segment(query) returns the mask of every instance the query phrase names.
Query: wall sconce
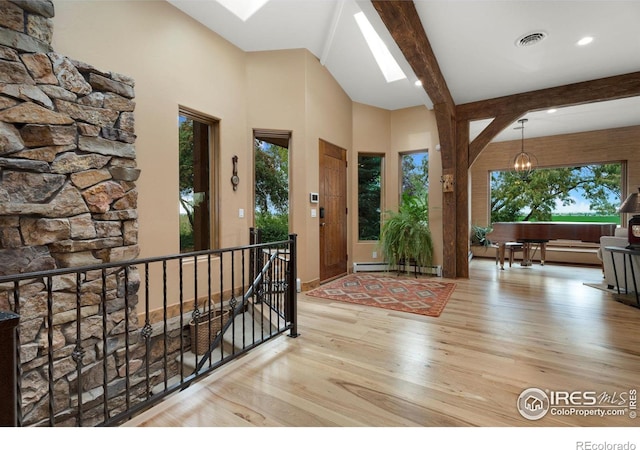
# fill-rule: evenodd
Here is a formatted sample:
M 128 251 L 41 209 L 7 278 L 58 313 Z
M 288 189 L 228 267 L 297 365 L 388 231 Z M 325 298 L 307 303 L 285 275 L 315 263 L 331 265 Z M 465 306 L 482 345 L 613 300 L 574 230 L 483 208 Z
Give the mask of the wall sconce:
M 233 170 L 232 174 L 231 181 L 233 188 L 235 192 L 239 183 L 239 178 L 237 174 L 237 168 L 238 156 L 234 155 L 232 159 L 233 166 Z

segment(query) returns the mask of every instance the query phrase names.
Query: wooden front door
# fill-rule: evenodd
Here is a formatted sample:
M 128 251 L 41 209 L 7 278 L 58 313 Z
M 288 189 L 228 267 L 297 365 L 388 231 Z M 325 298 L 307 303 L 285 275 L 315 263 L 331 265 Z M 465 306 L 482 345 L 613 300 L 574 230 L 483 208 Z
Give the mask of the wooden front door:
M 320 236 L 320 282 L 324 281 L 347 273 L 347 218 L 346 177 L 347 173 L 346 150 L 320 139 L 319 148 L 319 165 L 320 169 L 319 180 L 319 214 Z

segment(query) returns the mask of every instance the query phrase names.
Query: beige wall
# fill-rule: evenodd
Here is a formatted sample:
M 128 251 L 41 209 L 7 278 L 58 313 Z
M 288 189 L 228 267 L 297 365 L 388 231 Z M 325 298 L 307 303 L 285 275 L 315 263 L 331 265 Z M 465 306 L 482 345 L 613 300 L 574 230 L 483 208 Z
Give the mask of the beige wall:
M 442 200 L 442 186 L 440 182 L 442 171 L 441 154 L 436 148 L 439 142 L 435 112 L 424 107 L 415 107 L 391 112 L 391 148 L 398 152 L 406 152 L 414 150 L 429 150 L 429 222 L 434 244 L 434 265 L 443 265 Z M 395 198 L 399 199 L 400 180 L 396 182 L 398 193 Z M 399 167 L 396 172 L 399 176 Z M 395 158 L 398 163 L 399 158 Z
M 248 132 L 250 138 L 253 129 L 269 129 L 292 131 L 290 152 L 290 231 L 298 234 L 298 254 L 304 256 L 304 263 L 299 264 L 298 273 L 304 285 L 313 285 L 319 281 L 319 218 L 311 216 L 311 209 L 318 206 L 309 202 L 309 193 L 319 191 L 319 138 L 346 149 L 350 154 L 351 144 L 351 100 L 329 73 L 309 51 L 300 49 L 266 52 L 247 53 Z
M 179 249 L 177 146 L 178 138 L 177 118 L 180 105 L 220 120 L 220 152 L 217 163 L 218 217 L 222 218 L 219 229 L 219 246 L 226 247 L 248 243 L 248 229 L 253 223 L 253 129 L 291 130 L 291 213 L 290 230 L 299 235 L 299 255 L 304 259 L 299 265 L 299 276 L 304 284 L 317 282 L 319 275 L 319 226 L 317 218 L 312 218 L 308 192 L 318 192 L 318 140 L 323 139 L 351 151 L 352 139 L 352 101 L 314 56 L 305 50 L 245 53 L 164 1 L 74 1 L 56 0 L 53 45 L 57 52 L 92 65 L 101 70 L 118 72 L 133 77 L 136 82 L 136 149 L 142 174 L 138 182 L 139 238 L 141 257 L 175 254 Z M 239 157 L 238 165 L 240 184 L 235 192 L 229 182 L 234 154 Z M 245 209 L 245 218 L 239 218 L 239 209 Z
M 296 200 L 296 219 L 305 224 L 302 228 L 307 234 L 305 242 L 306 247 L 301 247 L 299 254 L 306 255 L 304 263 L 299 264 L 298 270 L 311 275 L 304 280 L 312 286 L 319 280 L 320 263 L 319 256 L 319 246 L 320 232 L 319 217 L 311 218 L 311 208 L 318 208 L 309 202 L 309 192 L 319 192 L 319 138 L 347 150 L 347 160 L 352 152 L 352 128 L 351 124 L 352 108 L 352 101 L 328 72 L 311 53 L 306 52 L 306 76 L 307 88 L 305 92 L 305 115 L 307 126 L 305 162 L 296 166 L 300 169 L 294 175 L 292 192 Z M 353 230 L 348 228 L 347 253 L 349 257 L 348 265 L 351 264 L 351 247 Z M 353 191 L 353 183 L 347 179 L 347 199 Z
M 384 156 L 383 176 L 383 192 L 382 211 L 397 211 L 400 197 L 400 153 L 426 149 L 429 153 L 429 203 L 430 227 L 434 241 L 434 264 L 442 265 L 442 188 L 439 182 L 441 174 L 441 155 L 435 148 L 439 142 L 435 117 L 434 113 L 425 107 L 417 107 L 390 111 L 354 102 L 353 111 L 353 152 L 350 156 L 349 165 L 349 177 L 355 185 L 357 181 L 357 157 L 359 153 L 372 154 L 380 154 Z M 365 241 L 357 242 L 358 218 L 357 190 L 354 186 L 354 192 L 351 197 L 350 210 L 356 212 L 349 217 L 354 241 L 352 262 L 376 262 L 372 255 L 374 251 L 378 253 L 378 261 L 382 261 L 377 242 Z
M 138 182 L 139 198 L 139 242 L 143 257 L 172 254 L 179 252 L 177 153 L 178 132 L 177 119 L 180 104 L 220 120 L 220 146 L 222 150 L 219 171 L 222 181 L 218 187 L 220 198 L 234 198 L 233 202 L 220 202 L 218 214 L 226 218 L 220 225 L 219 240 L 221 246 L 233 246 L 247 241 L 248 218 L 238 219 L 237 205 L 248 207 L 251 193 L 246 182 L 234 192 L 230 183 L 224 182 L 231 174 L 231 154 L 239 155 L 239 175 L 242 181 L 251 179 L 250 165 L 251 149 L 247 127 L 245 64 L 246 54 L 211 32 L 164 1 L 119 1 L 115 2 L 55 1 L 53 48 L 58 52 L 93 65 L 98 69 L 122 73 L 135 79 L 136 107 L 135 111 L 138 165 L 143 170 Z

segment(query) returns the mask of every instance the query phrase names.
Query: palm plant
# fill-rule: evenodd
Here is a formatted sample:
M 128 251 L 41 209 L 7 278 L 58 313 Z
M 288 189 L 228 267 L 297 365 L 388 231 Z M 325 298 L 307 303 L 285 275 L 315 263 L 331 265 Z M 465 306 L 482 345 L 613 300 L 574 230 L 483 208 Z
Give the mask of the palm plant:
M 428 195 L 418 197 L 404 194 L 398 212 L 387 211 L 387 218 L 382 226 L 380 236 L 380 248 L 391 267 L 395 267 L 402 262 L 406 263 L 413 262 L 420 267 L 426 267 L 431 265 L 433 257 L 433 243 L 428 221 Z

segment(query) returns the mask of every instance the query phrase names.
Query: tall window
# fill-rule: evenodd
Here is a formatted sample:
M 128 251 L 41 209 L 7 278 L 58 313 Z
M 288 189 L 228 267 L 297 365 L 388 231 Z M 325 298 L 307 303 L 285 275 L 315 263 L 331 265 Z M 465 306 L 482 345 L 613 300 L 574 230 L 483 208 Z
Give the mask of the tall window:
M 255 189 L 254 194 L 255 226 L 261 230 L 263 242 L 274 242 L 288 239 L 289 229 L 289 151 L 290 131 L 281 131 L 254 130 L 254 171 Z
M 211 212 L 211 151 L 215 124 L 215 120 L 181 109 L 179 115 L 179 190 L 180 212 L 180 252 L 186 252 L 210 249 L 212 245 Z
M 379 155 L 358 155 L 358 238 L 363 241 L 372 240 L 378 240 L 380 233 L 381 211 L 381 188 L 383 157 Z
M 428 174 L 429 164 L 428 151 L 419 151 L 415 152 L 401 154 L 401 196 L 411 196 L 424 197 L 428 194 L 429 184 Z
M 620 215 L 615 212 L 621 201 L 621 183 L 622 163 L 617 163 L 567 167 L 560 167 L 534 170 L 526 179 L 512 171 L 491 171 L 491 222 L 534 221 L 603 222 L 613 222 L 620 223 Z

